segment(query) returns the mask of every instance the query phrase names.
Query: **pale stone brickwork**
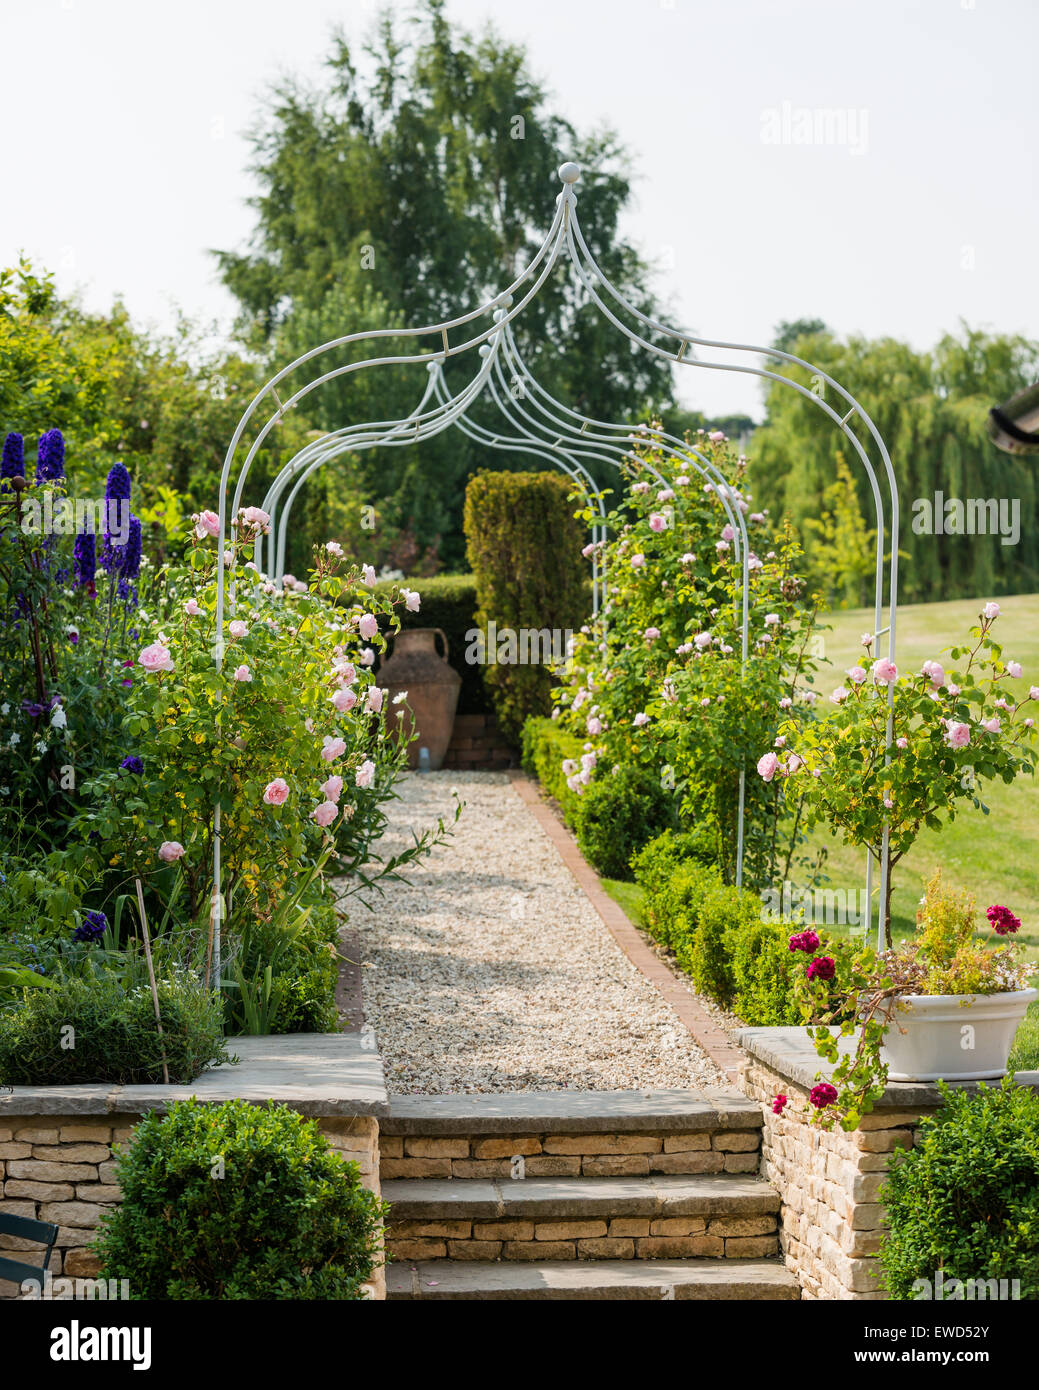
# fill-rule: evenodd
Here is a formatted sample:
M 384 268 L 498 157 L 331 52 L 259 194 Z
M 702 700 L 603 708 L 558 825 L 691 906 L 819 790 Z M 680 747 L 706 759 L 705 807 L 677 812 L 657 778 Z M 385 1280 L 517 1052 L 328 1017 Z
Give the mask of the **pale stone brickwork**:
M 780 1240 L 788 1268 L 799 1278 L 805 1298 L 832 1300 L 881 1300 L 887 1296 L 878 1285 L 879 1267 L 876 1257 L 884 1223 L 884 1209 L 878 1199 L 892 1153 L 910 1150 L 924 1110 L 900 1111 L 880 1109 L 865 1117 L 856 1132 L 824 1132 L 810 1126 L 804 1110 L 808 1090 L 752 1056 L 740 1076 L 746 1094 L 763 1103 L 762 1173 L 782 1197 Z M 781 1117 L 772 1113 L 772 1102 L 778 1093 L 786 1094 L 790 1101 Z
M 113 1152 L 130 1138 L 139 1116 L 4 1115 L 0 1111 L 0 1212 L 52 1222 L 59 1226 L 58 1239 L 47 1268 L 54 1277 L 94 1277 L 99 1263 L 89 1247 L 102 1214 L 123 1199 L 117 1183 Z M 336 1151 L 359 1166 L 363 1184 L 379 1195 L 378 1122 L 374 1116 L 319 1118 L 318 1125 Z M 27 1263 L 39 1263 L 41 1247 L 0 1233 L 0 1248 L 28 1252 Z M 385 1276 L 381 1268 L 373 1281 L 373 1297 L 385 1298 Z M 19 1290 L 14 1284 L 0 1279 L 0 1298 L 16 1298 Z
M 650 1178 L 654 1175 L 746 1174 L 756 1172 L 760 1164 L 758 1128 L 693 1132 L 553 1133 L 482 1136 L 381 1135 L 381 1176 L 388 1183 L 398 1179 Z M 389 1220 L 386 1249 L 398 1260 L 446 1259 L 503 1261 L 673 1259 L 702 1257 L 763 1258 L 777 1254 L 776 1215 L 771 1212 L 741 1216 L 721 1211 L 674 1216 L 648 1217 L 612 1216 L 605 1211 L 588 1220 L 576 1215 L 537 1219 L 466 1219 L 462 1212 L 445 1219 Z

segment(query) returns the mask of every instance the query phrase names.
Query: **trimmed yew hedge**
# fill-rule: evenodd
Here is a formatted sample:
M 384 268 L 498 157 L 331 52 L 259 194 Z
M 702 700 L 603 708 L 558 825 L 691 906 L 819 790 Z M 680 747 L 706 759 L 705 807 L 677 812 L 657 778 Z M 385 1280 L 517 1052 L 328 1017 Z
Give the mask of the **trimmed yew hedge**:
M 468 559 L 474 575 L 477 599 L 476 625 L 486 630 L 492 620 L 498 629 L 575 631 L 587 620 L 586 565 L 580 551 L 589 538 L 584 523 L 575 518 L 575 503 L 569 499 L 570 482 L 558 474 L 482 470 L 473 476 L 467 485 L 464 518 Z M 543 664 L 485 664 L 482 674 L 505 738 L 518 745 L 524 720 L 530 715 L 546 715 L 551 709 L 552 674 Z

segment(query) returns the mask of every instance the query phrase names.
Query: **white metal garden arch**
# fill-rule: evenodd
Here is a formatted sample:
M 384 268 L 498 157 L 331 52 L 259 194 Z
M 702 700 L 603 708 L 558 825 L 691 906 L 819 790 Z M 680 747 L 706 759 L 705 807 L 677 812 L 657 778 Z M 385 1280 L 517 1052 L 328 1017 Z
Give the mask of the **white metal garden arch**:
M 485 389 L 495 399 L 494 373 L 500 370 L 498 353 L 514 371 L 522 365 L 511 330 L 565 252 L 593 304 L 633 344 L 677 366 L 750 374 L 794 389 L 825 414 L 846 439 L 866 473 L 874 505 L 877 538 L 873 637 L 888 636 L 888 656 L 894 659 L 898 589 L 899 497 L 891 459 L 877 427 L 854 397 L 829 375 L 800 357 L 776 349 L 704 338 L 643 313 L 613 286 L 589 250 L 578 222 L 576 186 L 581 169 L 570 161 L 558 169 L 562 186 L 548 233 L 533 259 L 503 291 L 477 307 L 444 322 L 412 328 L 377 329 L 346 335 L 309 350 L 275 374 L 254 397 L 238 423 L 226 453 L 220 481 L 218 554 L 235 528 L 251 466 L 270 431 L 299 401 L 332 379 L 371 367 L 422 364 L 432 368 L 420 403 L 406 419 L 349 427 L 333 436 L 346 449 L 415 442 L 463 420 L 467 409 Z M 534 382 L 527 400 L 556 433 L 548 456 L 569 455 L 567 472 L 588 444 L 615 457 L 619 434 L 630 434 L 630 427 L 589 420 L 555 401 Z M 386 340 L 427 340 L 425 350 L 365 358 L 320 372 L 292 390 L 288 380 L 325 354 L 353 343 Z M 488 348 L 471 381 L 454 397 L 448 393 L 436 365 L 483 347 Z M 215 804 L 213 826 L 214 979 L 220 981 L 221 916 L 220 803 Z M 328 435 L 291 461 L 280 487 L 343 452 Z M 217 566 L 215 664 L 222 668 L 225 609 L 235 610 L 234 582 L 228 586 L 222 565 Z M 806 370 L 810 387 L 756 361 L 720 360 L 697 357 L 697 349 L 768 359 Z M 886 825 L 877 852 L 881 873 L 877 944 L 882 946 L 889 870 L 889 829 Z M 872 853 L 866 853 L 867 933 L 872 925 Z M 522 417 L 539 445 L 547 444 L 528 411 L 508 412 L 513 425 Z M 893 722 L 893 686 L 888 686 L 887 748 L 891 747 Z M 268 549 L 268 568 L 275 571 L 279 560 L 273 526 Z M 695 452 L 681 441 L 666 439 L 666 444 L 691 461 Z M 879 460 L 887 486 L 887 513 L 871 451 Z M 890 542 L 887 576 L 888 623 L 882 626 L 885 606 L 885 540 Z M 733 525 L 740 537 L 742 562 L 747 565 L 746 527 Z M 828 389 L 841 403 L 837 410 L 824 397 Z M 865 443 L 851 427 L 854 423 L 866 432 Z M 524 369 L 522 379 L 528 387 L 534 380 Z M 621 310 L 636 327 L 617 316 Z M 234 476 L 233 498 L 227 495 Z M 742 521 L 739 507 L 730 509 Z M 251 426 L 251 444 L 244 439 Z

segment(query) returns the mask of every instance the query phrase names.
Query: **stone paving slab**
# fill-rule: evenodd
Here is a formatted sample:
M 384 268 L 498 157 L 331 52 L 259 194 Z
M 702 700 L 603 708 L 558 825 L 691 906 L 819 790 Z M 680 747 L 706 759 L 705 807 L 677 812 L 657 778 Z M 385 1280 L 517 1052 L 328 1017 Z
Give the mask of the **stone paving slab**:
M 779 1194 L 755 1175 L 657 1175 L 637 1178 L 531 1178 L 513 1181 L 487 1181 L 464 1179 L 393 1179 L 382 1184 L 383 1197 L 392 1204 L 392 1221 L 420 1219 L 445 1219 L 445 1208 L 450 1208 L 451 1219 L 490 1218 L 501 1219 L 575 1217 L 607 1214 L 614 1217 L 754 1214 L 773 1213 L 779 1210 Z
M 540 1133 L 603 1133 L 657 1131 L 687 1132 L 721 1128 L 761 1128 L 762 1114 L 760 1105 L 735 1091 L 670 1089 L 653 1091 L 591 1091 L 519 1092 L 475 1095 L 459 1094 L 392 1097 L 389 1115 L 379 1124 L 382 1132 L 389 1135 L 477 1135 Z
M 804 1028 L 797 1027 L 744 1028 L 738 1035 L 741 1047 L 749 1054 L 796 1084 L 809 1089 L 820 1080 L 829 1080 L 835 1067 L 817 1055 L 811 1038 Z M 875 1109 L 892 1109 L 898 1111 L 922 1111 L 942 1106 L 942 1096 L 936 1084 L 923 1082 L 888 1082 L 883 1097 L 875 1102 Z M 1039 1071 L 1015 1073 L 1016 1084 L 1039 1090 Z M 955 1089 L 975 1093 L 980 1085 L 999 1086 L 998 1079 L 985 1083 L 975 1081 L 948 1083 Z M 844 1055 L 855 1047 L 856 1037 L 838 1038 L 838 1049 Z
M 152 1111 L 165 1112 L 173 1102 L 194 1097 L 215 1105 L 236 1097 L 255 1103 L 271 1100 L 284 1103 L 307 1116 L 385 1116 L 389 1108 L 379 1053 L 363 1047 L 358 1033 L 253 1036 L 228 1039 L 228 1050 L 240 1058 L 236 1064 L 214 1068 L 187 1085 L 99 1085 L 15 1087 L 9 1097 L 0 1096 L 0 1123 L 6 1115 L 140 1114 Z
M 387 1298 L 395 1300 L 661 1300 L 673 1296 L 677 1300 L 743 1301 L 754 1300 L 798 1300 L 801 1292 L 796 1280 L 778 1261 L 688 1259 L 669 1261 L 567 1261 L 524 1264 L 448 1261 L 391 1264 L 387 1271 Z

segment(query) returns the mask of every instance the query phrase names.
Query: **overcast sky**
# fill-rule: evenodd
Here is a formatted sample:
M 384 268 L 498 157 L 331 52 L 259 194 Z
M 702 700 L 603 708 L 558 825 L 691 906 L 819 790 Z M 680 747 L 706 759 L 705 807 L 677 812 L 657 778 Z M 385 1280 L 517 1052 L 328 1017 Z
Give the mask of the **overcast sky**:
M 925 348 L 959 321 L 1039 337 L 1034 268 L 1039 236 L 1039 192 L 1033 170 L 1039 109 L 1033 71 L 1039 27 L 1035 0 L 454 0 L 449 13 L 469 27 L 491 20 L 504 36 L 524 43 L 560 110 L 580 128 L 612 122 L 634 157 L 636 202 L 623 228 L 647 255 L 670 267 L 657 282 L 682 326 L 706 335 L 763 344 L 779 320 L 819 315 L 841 334 L 893 335 Z M 90 307 L 105 309 L 118 292 L 137 319 L 168 328 L 178 304 L 187 314 L 229 323 L 233 307 L 205 250 L 241 246 L 251 227 L 245 131 L 259 108 L 267 81 L 288 70 L 317 77 L 330 26 L 337 21 L 358 41 L 370 27 L 376 3 L 321 0 L 0 0 L 4 116 L 0 160 L 0 264 L 10 264 L 21 248 L 55 272 L 62 291 L 80 287 Z M 682 399 L 710 412 L 759 411 L 759 389 L 751 378 L 688 369 L 679 375 Z M 546 178 L 545 220 L 550 221 L 557 184 Z

